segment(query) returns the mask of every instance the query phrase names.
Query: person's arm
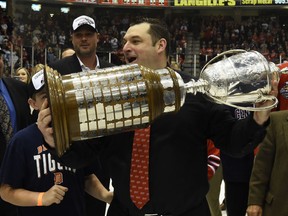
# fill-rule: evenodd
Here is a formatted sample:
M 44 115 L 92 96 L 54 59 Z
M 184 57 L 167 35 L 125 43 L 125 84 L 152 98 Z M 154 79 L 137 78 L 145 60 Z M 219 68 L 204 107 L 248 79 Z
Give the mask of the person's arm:
M 109 192 L 102 184 L 95 174 L 90 174 L 92 175 L 87 176 L 85 180 L 85 191 L 92 196 L 100 200 L 110 204 L 113 198 L 113 192 Z
M 249 216 L 262 216 L 262 207 L 258 205 L 250 205 L 249 207 L 248 205 L 247 211 L 246 211 L 248 215 Z
M 229 118 L 226 119 L 222 116 L 223 112 L 219 112 L 213 113 L 217 117 L 210 116 L 216 120 L 210 125 L 213 125 L 213 135 L 212 139 L 216 147 L 221 149 L 221 151 L 231 156 L 236 157 L 241 157 L 246 155 L 253 151 L 262 141 L 264 138 L 266 133 L 266 129 L 270 122 L 270 116 L 271 110 L 265 110 L 263 111 L 256 111 L 251 114 L 244 119 L 236 120 L 236 123 L 232 126 L 232 130 L 230 130 L 230 136 L 223 136 L 223 134 L 220 136 L 218 128 L 223 129 L 229 131 L 224 127 Z M 276 98 L 278 94 L 278 81 L 275 77 L 271 82 L 272 88 L 269 94 Z M 267 99 L 267 101 L 256 104 L 256 107 L 266 107 L 275 102 Z M 219 121 L 220 117 L 223 121 Z M 220 113 L 219 117 L 217 113 Z
M 275 125 L 280 124 L 276 121 L 280 119 L 274 119 L 272 115 L 270 124 L 267 130 L 267 134 L 265 138 L 259 147 L 259 151 L 255 157 L 255 159 L 250 179 L 249 187 L 248 204 L 247 212 L 248 216 L 262 216 L 262 206 L 265 201 L 267 194 L 268 189 L 274 162 L 276 148 L 275 145 L 275 136 L 278 136 L 276 129 Z
M 63 199 L 65 195 L 65 194 L 68 190 L 69 189 L 60 185 L 55 185 L 45 192 L 36 192 L 27 190 L 22 188 L 16 189 L 13 188 L 7 184 L 2 184 L 0 188 L 0 195 L 3 200 L 17 206 L 49 206 L 54 203 L 59 204 Z

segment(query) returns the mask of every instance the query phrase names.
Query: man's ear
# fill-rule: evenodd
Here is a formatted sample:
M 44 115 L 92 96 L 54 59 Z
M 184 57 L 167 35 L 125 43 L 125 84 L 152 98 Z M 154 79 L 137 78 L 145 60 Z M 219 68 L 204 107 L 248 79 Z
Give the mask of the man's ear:
M 39 110 L 39 109 L 36 104 L 35 100 L 34 100 L 31 98 L 28 99 L 28 104 L 35 110 Z
M 96 43 L 98 43 L 100 40 L 100 33 L 97 32 L 96 35 L 96 41 L 97 39 Z
M 161 38 L 158 42 L 158 50 L 159 52 L 163 52 L 164 50 L 164 53 L 167 45 L 167 41 L 163 38 Z

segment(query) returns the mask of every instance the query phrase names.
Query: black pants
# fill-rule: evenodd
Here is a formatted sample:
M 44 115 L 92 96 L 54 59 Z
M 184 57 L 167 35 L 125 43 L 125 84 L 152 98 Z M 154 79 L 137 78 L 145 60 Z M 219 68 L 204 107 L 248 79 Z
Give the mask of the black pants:
M 0 215 L 3 216 L 17 216 L 17 207 L 11 204 L 6 202 L 1 199 L 0 200 Z
M 102 201 L 98 200 L 95 198 L 91 196 L 87 193 L 85 193 L 86 211 L 86 216 L 104 216 L 105 214 L 106 207 L 106 203 Z
M 118 202 L 117 197 L 114 197 L 114 198 L 108 210 L 107 216 L 144 216 L 144 213 L 142 213 L 139 211 L 138 211 L 134 213 L 129 212 L 128 209 L 127 209 Z M 193 208 L 188 210 L 182 214 L 180 215 L 173 215 L 167 214 L 167 216 L 211 216 L 208 204 L 206 200 L 206 199 L 197 206 L 193 207 Z M 148 212 L 151 213 L 158 213 L 156 212 Z
M 248 200 L 249 186 L 249 182 L 226 182 L 225 180 L 225 196 L 227 211 L 227 216 L 245 216 L 247 207 Z

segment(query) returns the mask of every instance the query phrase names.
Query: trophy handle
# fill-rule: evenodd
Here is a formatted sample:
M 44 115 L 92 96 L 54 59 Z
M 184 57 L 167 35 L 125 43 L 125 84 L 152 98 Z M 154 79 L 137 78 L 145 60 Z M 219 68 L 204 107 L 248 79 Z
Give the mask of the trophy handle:
M 201 71 L 200 74 L 203 73 L 203 72 L 206 68 L 208 65 L 212 64 L 212 62 L 222 57 L 223 55 L 225 59 L 227 54 L 228 55 L 229 55 L 237 53 L 243 53 L 248 51 L 241 49 L 234 49 L 232 50 L 225 51 L 219 54 L 213 58 L 208 61 L 204 66 Z
M 268 106 L 262 107 L 246 107 L 237 105 L 223 101 L 218 98 L 212 96 L 211 94 L 207 93 L 206 94 L 206 95 L 215 101 L 220 104 L 225 104 L 225 105 L 239 109 L 250 111 L 263 111 L 270 110 L 276 107 L 277 107 L 278 102 L 278 98 L 274 96 L 268 96 L 270 95 L 263 96 L 261 101 L 259 99 L 259 102 L 263 101 L 268 100 L 273 100 L 274 102 L 273 104 Z

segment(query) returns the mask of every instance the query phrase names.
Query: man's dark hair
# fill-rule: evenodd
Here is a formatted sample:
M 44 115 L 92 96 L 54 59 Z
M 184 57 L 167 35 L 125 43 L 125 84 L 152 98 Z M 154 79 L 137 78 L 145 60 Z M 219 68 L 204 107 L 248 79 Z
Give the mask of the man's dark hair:
M 143 23 L 147 23 L 150 25 L 150 29 L 148 31 L 149 34 L 151 35 L 153 47 L 161 38 L 163 38 L 167 41 L 166 52 L 166 56 L 168 57 L 170 50 L 170 45 L 169 47 L 170 41 L 170 33 L 166 24 L 166 23 L 161 20 L 154 18 L 140 17 L 142 18 L 139 18 L 129 26 L 132 26 Z

